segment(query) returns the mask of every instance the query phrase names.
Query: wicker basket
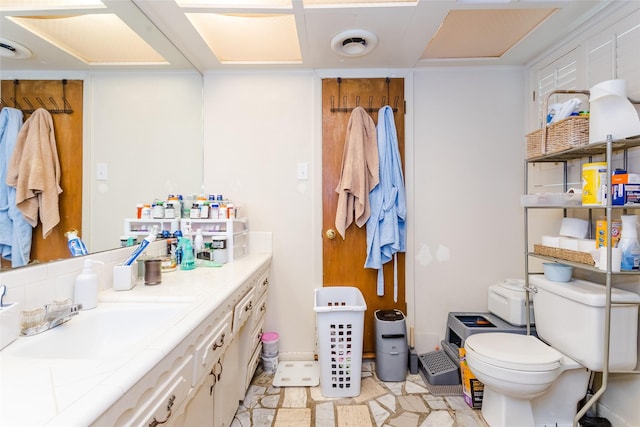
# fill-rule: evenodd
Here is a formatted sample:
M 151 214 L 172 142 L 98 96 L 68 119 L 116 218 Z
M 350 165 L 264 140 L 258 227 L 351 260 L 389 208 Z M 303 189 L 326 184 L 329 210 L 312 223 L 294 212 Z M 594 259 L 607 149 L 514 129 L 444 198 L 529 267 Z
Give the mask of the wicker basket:
M 589 143 L 589 116 L 571 116 L 549 126 L 548 125 L 546 145 L 544 141 L 544 129 L 540 129 L 526 135 L 527 145 L 527 159 L 558 152 L 575 147 L 586 145 Z
M 540 255 L 551 257 L 574 262 L 594 266 L 595 264 L 593 257 L 589 253 L 577 251 L 534 244 L 534 253 Z

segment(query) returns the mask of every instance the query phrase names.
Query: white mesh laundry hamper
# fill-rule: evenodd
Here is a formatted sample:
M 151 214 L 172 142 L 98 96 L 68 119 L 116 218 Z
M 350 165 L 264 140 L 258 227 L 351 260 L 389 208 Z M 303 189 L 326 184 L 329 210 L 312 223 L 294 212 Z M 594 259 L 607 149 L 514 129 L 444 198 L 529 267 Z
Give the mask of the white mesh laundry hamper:
M 316 314 L 316 321 L 319 365 L 320 369 L 320 383 L 322 395 L 326 397 L 354 397 L 360 394 L 364 320 L 364 313 L 367 307 L 361 292 L 355 287 L 334 286 L 315 289 L 314 304 L 314 310 Z

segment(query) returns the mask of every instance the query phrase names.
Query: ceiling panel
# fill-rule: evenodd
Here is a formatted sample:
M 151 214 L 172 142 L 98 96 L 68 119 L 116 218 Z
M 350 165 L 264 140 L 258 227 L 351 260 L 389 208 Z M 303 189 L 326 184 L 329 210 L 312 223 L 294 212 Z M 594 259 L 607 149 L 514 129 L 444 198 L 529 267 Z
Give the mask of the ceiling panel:
M 0 0 L 0 38 L 22 44 L 33 53 L 30 58 L 0 57 L 2 70 L 111 69 L 188 69 L 194 66 L 198 71 L 243 69 L 384 68 L 405 68 L 450 65 L 522 65 L 571 34 L 580 25 L 606 8 L 623 7 L 623 3 L 603 0 L 500 0 L 466 1 L 444 0 L 350 0 L 176 0 L 90 0 L 88 5 L 85 0 Z M 113 14 L 139 38 L 138 42 L 109 38 L 111 31 L 94 27 L 83 35 L 73 37 L 105 41 L 81 54 L 78 48 L 69 48 L 71 41 L 66 41 L 67 48 L 56 47 L 47 36 L 39 37 L 9 19 L 13 17 L 66 15 Z M 331 49 L 332 40 L 340 33 L 359 30 L 373 34 L 378 42 L 365 56 L 346 57 Z M 147 62 L 128 60 L 109 62 L 115 51 L 128 49 L 135 44 L 146 45 L 162 59 L 136 55 Z M 223 25 L 226 33 L 215 35 L 213 29 Z M 266 26 L 285 30 L 269 35 Z M 90 54 L 102 59 L 87 60 Z M 67 2 L 67 6 L 54 5 L 60 1 Z M 494 20 L 485 21 L 490 14 Z

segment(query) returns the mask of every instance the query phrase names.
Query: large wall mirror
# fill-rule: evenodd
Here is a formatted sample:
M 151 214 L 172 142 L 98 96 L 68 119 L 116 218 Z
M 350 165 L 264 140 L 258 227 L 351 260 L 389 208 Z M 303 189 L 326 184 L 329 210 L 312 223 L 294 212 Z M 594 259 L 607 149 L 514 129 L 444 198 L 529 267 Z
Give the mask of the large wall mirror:
M 1 55 L 0 79 L 7 81 L 60 81 L 67 79 L 82 82 L 82 188 L 67 188 L 62 191 L 82 192 L 81 235 L 92 253 L 119 247 L 125 218 L 135 218 L 137 203 L 150 203 L 155 199 L 165 199 L 170 194 L 195 194 L 203 192 L 202 127 L 202 76 L 181 54 L 178 50 L 130 0 L 74 1 L 72 12 L 59 5 L 71 2 L 54 0 L 40 3 L 2 0 L 0 34 L 1 43 L 17 49 Z M 94 44 L 87 52 L 94 52 L 97 45 L 117 46 L 128 56 L 109 63 L 106 56 L 101 59 L 86 58 L 81 47 L 69 44 L 83 38 Z M 134 41 L 128 43 L 114 32 L 104 32 L 99 20 L 90 22 L 88 28 L 75 22 L 75 18 L 98 15 L 118 18 L 115 25 L 128 28 Z M 78 31 L 72 40 L 62 38 L 60 45 L 53 42 L 55 35 L 72 34 Z M 128 46 L 150 48 L 152 53 L 141 51 L 137 57 Z M 13 94 L 1 93 L 10 107 Z M 65 127 L 60 125 L 55 134 L 65 134 Z M 28 21 L 30 16 L 38 16 L 37 22 Z

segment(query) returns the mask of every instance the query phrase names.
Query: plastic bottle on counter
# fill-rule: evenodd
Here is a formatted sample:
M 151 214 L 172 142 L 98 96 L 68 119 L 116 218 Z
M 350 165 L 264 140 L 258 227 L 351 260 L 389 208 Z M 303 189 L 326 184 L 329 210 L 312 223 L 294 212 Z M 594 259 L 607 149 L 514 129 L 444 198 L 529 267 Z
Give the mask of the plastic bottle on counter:
M 191 238 L 187 237 L 180 238 L 183 242 L 182 247 L 183 251 L 182 258 L 180 265 L 180 270 L 192 270 L 196 268 L 195 258 L 192 245 Z
M 141 213 L 141 219 L 151 219 L 151 208 L 150 204 L 144 204 Z
M 152 210 L 152 217 L 155 219 L 160 219 L 164 218 L 165 214 L 164 202 L 157 200 L 153 203 Z
M 93 271 L 92 267 L 95 265 L 102 264 L 101 262 L 88 259 L 84 261 L 82 272 L 75 278 L 74 285 L 74 303 L 82 305 L 81 310 L 87 310 L 95 308 L 97 306 L 99 285 L 98 275 Z
M 201 229 L 198 229 L 194 238 L 194 248 L 196 252 L 196 253 L 203 250 L 204 248 L 204 240 L 203 236 L 202 231 Z
M 165 205 L 164 214 L 164 218 L 167 219 L 174 219 L 175 217 L 175 206 L 173 201 L 167 201 Z

